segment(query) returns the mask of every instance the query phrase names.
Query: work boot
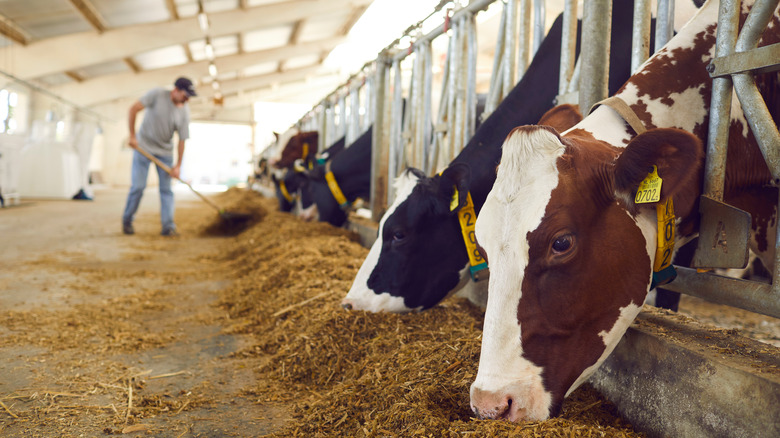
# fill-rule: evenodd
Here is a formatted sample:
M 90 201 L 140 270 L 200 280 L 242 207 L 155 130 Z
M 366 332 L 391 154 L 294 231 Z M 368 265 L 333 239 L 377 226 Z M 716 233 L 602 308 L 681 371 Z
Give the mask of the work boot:
M 133 235 L 134 233 L 134 229 L 131 223 L 125 223 L 123 222 L 122 226 L 122 230 L 125 235 Z
M 179 236 L 178 232 L 177 232 L 176 228 L 166 228 L 168 229 L 163 229 L 161 233 L 162 236 L 173 237 Z

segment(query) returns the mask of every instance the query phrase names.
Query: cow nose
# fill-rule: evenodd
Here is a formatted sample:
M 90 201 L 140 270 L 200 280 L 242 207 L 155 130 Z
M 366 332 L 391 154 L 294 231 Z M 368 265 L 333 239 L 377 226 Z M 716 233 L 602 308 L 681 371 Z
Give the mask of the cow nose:
M 344 300 L 343 300 L 341 304 L 341 307 L 346 310 L 351 310 L 353 309 L 353 305 L 350 301 Z
M 511 419 L 513 401 L 510 395 L 505 393 L 480 390 L 475 388 L 471 397 L 471 406 L 472 410 L 479 419 Z

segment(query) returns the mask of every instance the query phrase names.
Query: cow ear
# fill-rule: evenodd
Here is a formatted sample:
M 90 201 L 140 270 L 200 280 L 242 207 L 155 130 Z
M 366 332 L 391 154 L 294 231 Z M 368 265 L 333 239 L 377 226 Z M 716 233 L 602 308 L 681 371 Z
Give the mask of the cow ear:
M 557 132 L 561 133 L 569 129 L 581 121 L 583 117 L 577 105 L 567 104 L 562 104 L 554 107 L 547 111 L 541 118 L 538 123 L 538 125 L 545 125 L 554 128 Z
M 456 211 L 465 205 L 467 200 L 467 196 L 470 186 L 470 167 L 464 163 L 454 163 L 446 168 L 441 175 L 441 182 L 439 188 L 440 195 L 447 200 L 451 200 L 456 188 L 458 192 L 458 200 L 457 207 L 452 211 Z
M 701 141 L 689 132 L 679 129 L 663 128 L 651 130 L 637 136 L 627 145 L 624 151 L 617 159 L 615 164 L 614 185 L 616 195 L 619 199 L 623 199 L 630 208 L 634 209 L 638 206 L 653 206 L 657 203 L 635 204 L 634 200 L 640 184 L 656 166 L 658 175 L 662 180 L 660 196 L 661 201 L 670 197 L 674 199 L 677 216 L 685 216 L 691 211 L 701 190 L 700 179 L 704 150 Z

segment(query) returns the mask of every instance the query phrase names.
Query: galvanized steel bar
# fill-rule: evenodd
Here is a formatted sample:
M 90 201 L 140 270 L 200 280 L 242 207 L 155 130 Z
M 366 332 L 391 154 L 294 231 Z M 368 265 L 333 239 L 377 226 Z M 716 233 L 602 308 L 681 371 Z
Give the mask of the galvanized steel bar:
M 562 34 L 560 67 L 559 80 L 559 95 L 566 94 L 572 79 L 576 58 L 577 11 L 578 9 L 577 0 L 565 0 L 564 5 Z
M 651 0 L 634 0 L 634 9 L 632 39 L 631 66 L 631 73 L 636 72 L 639 68 L 649 57 L 649 52 L 651 29 Z
M 534 31 L 533 46 L 532 44 L 533 49 L 532 53 L 535 55 L 545 35 L 546 15 L 545 0 L 534 0 Z
M 780 178 L 780 134 L 756 86 L 752 73 L 739 73 L 732 75 L 734 87 L 746 117 L 753 133 L 756 138 L 774 179 Z M 759 0 L 754 5 L 744 24 L 735 44 L 735 52 L 743 52 L 756 49 L 761 35 L 769 23 L 778 4 L 778 0 Z M 773 59 L 775 64 L 780 63 L 780 59 Z
M 532 30 L 531 18 L 532 10 L 530 0 L 520 0 L 518 8 L 519 15 L 518 19 L 519 23 L 518 40 L 518 57 L 517 66 L 518 76 L 522 78 L 530 63 L 530 46 Z M 506 88 L 506 95 L 513 89 L 518 80 L 514 75 L 511 81 L 504 84 Z
M 507 17 L 508 3 L 503 4 L 494 52 L 493 63 L 491 74 L 490 84 L 483 114 L 483 120 L 493 112 L 497 106 L 499 101 L 499 97 L 502 87 L 501 78 L 503 54 L 505 50 L 505 41 L 507 33 L 506 25 L 507 21 Z
M 656 27 L 654 51 L 656 52 L 662 48 L 674 35 L 674 0 L 658 0 L 658 5 L 656 23 Z
M 515 81 L 515 52 L 517 45 L 517 38 L 516 34 L 517 24 L 517 7 L 518 0 L 508 0 L 506 5 L 507 11 L 506 34 L 506 38 L 504 43 L 504 47 L 502 63 L 502 77 L 501 82 L 502 86 L 499 100 L 503 100 L 509 92 Z M 528 0 L 519 0 L 523 2 Z
M 451 22 L 453 22 L 464 14 L 471 12 L 471 13 L 475 13 L 487 8 L 491 4 L 498 0 L 472 0 L 469 4 L 454 12 L 451 18 Z M 422 44 L 427 41 L 430 41 L 445 33 L 444 24 L 437 27 L 428 33 L 424 35 L 415 41 L 414 45 Z M 409 55 L 409 52 L 405 51 L 401 51 L 394 56 L 393 60 L 402 59 Z
M 326 142 L 325 137 L 328 130 L 327 104 L 327 101 L 323 101 L 320 106 L 320 110 L 318 114 L 319 135 L 318 136 L 318 150 L 324 150 L 324 146 Z
M 451 148 L 447 160 L 448 161 L 454 158 L 462 147 L 463 141 L 463 129 L 465 110 L 465 75 L 466 61 L 463 56 L 463 51 L 466 31 L 464 23 L 465 16 L 460 16 L 453 28 L 453 38 L 455 42 L 453 57 L 455 68 L 455 75 L 453 76 L 454 104 L 454 117 L 451 118 L 451 125 L 453 128 L 450 132 L 451 136 L 450 143 Z
M 426 174 L 430 174 L 433 170 L 428 162 L 428 158 L 432 141 L 432 93 L 433 73 L 432 69 L 433 65 L 433 54 L 432 45 L 429 41 L 420 52 L 424 59 L 424 72 L 423 77 L 424 103 L 421 132 L 422 139 L 421 158 L 422 168 Z
M 371 170 L 370 205 L 372 220 L 379 222 L 385 211 L 387 203 L 386 193 L 387 181 L 387 172 L 386 163 L 387 155 L 386 126 L 389 116 L 387 112 L 386 97 L 389 86 L 388 69 L 388 55 L 380 54 L 375 63 L 375 69 L 372 81 L 372 100 L 373 114 L 372 147 Z
M 411 79 L 412 84 L 410 97 L 411 107 L 409 112 L 410 120 L 409 126 L 410 130 L 409 138 L 411 145 L 412 152 L 408 159 L 408 165 L 413 167 L 422 168 L 423 162 L 422 157 L 424 146 L 423 129 L 422 131 L 423 123 L 425 98 L 424 79 L 425 61 L 423 53 L 423 47 L 417 47 L 415 50 L 415 55 L 413 71 Z
M 587 113 L 593 104 L 607 97 L 608 91 L 607 77 L 609 70 L 609 56 L 611 29 L 612 6 L 610 0 L 591 0 L 584 3 L 583 13 L 582 48 L 581 52 L 582 64 L 579 93 L 579 105 L 583 113 Z
M 663 287 L 666 289 L 698 297 L 710 301 L 774 317 L 780 319 L 780 296 L 769 284 L 720 276 L 710 273 L 699 273 L 694 269 L 682 267 L 677 267 L 677 278 Z
M 447 147 L 443 149 L 445 161 L 449 161 L 450 157 L 454 155 L 455 145 L 456 139 L 458 134 L 457 129 L 457 111 L 458 83 L 461 57 L 457 56 L 458 44 L 460 37 L 460 28 L 458 25 L 458 20 L 453 20 L 453 25 L 448 48 L 449 68 L 449 81 L 447 107 Z
M 344 137 L 346 134 L 347 121 L 346 100 L 347 93 L 343 93 L 339 96 L 338 105 L 338 127 L 336 133 L 336 135 L 332 136 L 328 145 L 329 146 L 342 137 Z
M 710 124 L 708 130 L 708 138 L 707 153 L 705 157 L 705 175 L 703 195 L 718 201 L 723 201 L 726 160 L 730 120 L 730 114 L 732 95 L 732 80 L 728 77 L 713 78 L 710 112 Z M 719 12 L 719 23 L 717 28 L 715 58 L 732 54 L 737 38 L 740 0 L 721 0 Z
M 469 13 L 465 15 L 463 20 L 466 31 L 464 36 L 466 49 L 465 52 L 467 60 L 466 67 L 466 113 L 464 123 L 463 140 L 460 149 L 473 137 L 476 120 L 476 80 L 477 58 L 477 38 L 475 17 L 473 13 Z
M 750 73 L 740 73 L 732 76 L 734 87 L 751 130 L 759 145 L 762 153 L 775 181 L 780 181 L 780 134 L 777 127 L 761 96 L 754 79 Z
M 397 175 L 400 156 L 403 145 L 402 132 L 403 114 L 402 78 L 400 64 L 401 60 L 394 58 L 392 66 L 393 78 L 391 118 L 389 122 L 390 126 L 390 135 L 387 176 L 388 183 L 387 192 L 387 201 L 389 205 L 393 202 L 394 192 L 392 182 Z
M 360 98 L 359 100 L 360 92 L 360 87 L 350 83 L 349 90 L 349 109 L 350 107 L 349 121 L 347 127 L 347 131 L 345 139 L 345 147 L 351 144 L 356 140 L 360 133 Z
M 362 116 L 361 129 L 361 133 L 365 132 L 369 126 L 373 124 L 375 111 L 374 97 L 375 93 L 375 74 L 367 75 L 365 86 L 363 89 L 364 96 L 363 97 L 363 103 L 364 112 Z

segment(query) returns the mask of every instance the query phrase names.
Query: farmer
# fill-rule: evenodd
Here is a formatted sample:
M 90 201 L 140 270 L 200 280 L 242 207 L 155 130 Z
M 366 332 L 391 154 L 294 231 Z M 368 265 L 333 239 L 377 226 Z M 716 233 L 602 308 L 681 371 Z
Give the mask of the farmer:
M 177 232 L 174 220 L 174 201 L 171 186 L 171 176 L 178 178 L 184 152 L 185 142 L 189 137 L 189 122 L 190 114 L 187 100 L 196 94 L 192 81 L 185 77 L 179 77 L 175 82 L 172 90 L 160 87 L 150 90 L 130 107 L 129 114 L 129 146 L 134 149 L 131 178 L 131 186 L 122 218 L 122 230 L 124 234 L 134 234 L 133 219 L 145 189 L 149 167 L 151 162 L 138 151 L 139 147 L 150 153 L 172 169 L 170 175 L 157 165 L 161 206 L 162 236 L 177 236 Z M 173 164 L 173 136 L 175 130 L 178 135 L 177 160 Z M 136 115 L 146 108 L 142 123 L 136 136 Z

